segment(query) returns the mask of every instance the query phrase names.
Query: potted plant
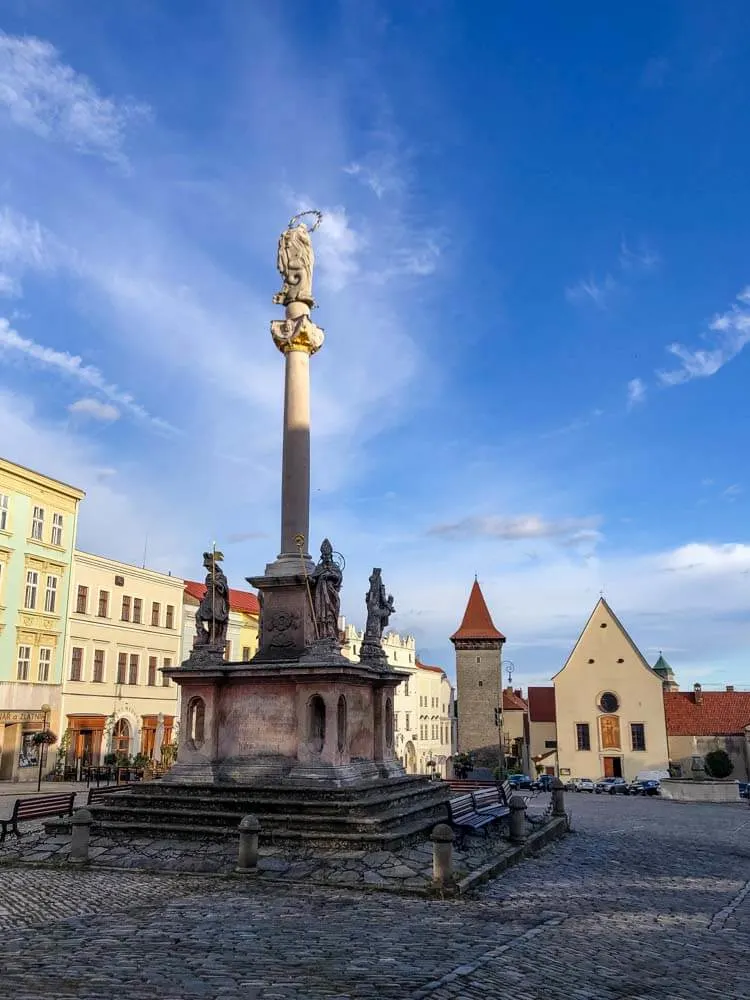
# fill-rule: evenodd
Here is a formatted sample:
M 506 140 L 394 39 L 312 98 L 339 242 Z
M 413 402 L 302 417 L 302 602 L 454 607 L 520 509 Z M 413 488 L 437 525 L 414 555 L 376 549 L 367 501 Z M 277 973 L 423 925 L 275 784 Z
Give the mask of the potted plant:
M 38 747 L 52 745 L 57 742 L 57 737 L 50 729 L 44 729 L 33 734 L 32 739 L 33 744 Z

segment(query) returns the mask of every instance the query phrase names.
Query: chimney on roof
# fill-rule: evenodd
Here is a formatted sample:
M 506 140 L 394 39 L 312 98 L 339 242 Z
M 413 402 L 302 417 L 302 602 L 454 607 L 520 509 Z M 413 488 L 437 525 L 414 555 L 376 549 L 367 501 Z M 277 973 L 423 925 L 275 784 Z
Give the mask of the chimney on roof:
M 703 699 L 702 688 L 699 683 L 694 683 L 694 702 L 697 704 L 702 704 Z
M 726 692 L 731 693 L 735 691 L 735 689 L 734 685 L 727 685 L 726 688 Z
M 520 689 L 514 689 L 514 693 L 517 697 L 521 698 L 522 696 L 522 689 L 518 688 Z

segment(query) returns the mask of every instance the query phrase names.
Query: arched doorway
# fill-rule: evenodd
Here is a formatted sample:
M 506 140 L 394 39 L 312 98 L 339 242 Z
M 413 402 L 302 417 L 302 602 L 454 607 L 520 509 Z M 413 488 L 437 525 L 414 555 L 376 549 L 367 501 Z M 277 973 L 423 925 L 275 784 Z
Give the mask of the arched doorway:
M 393 704 L 391 699 L 387 697 L 385 705 L 385 741 L 387 750 L 393 750 L 394 744 L 394 721 Z
M 205 703 L 201 697 L 193 697 L 188 704 L 187 717 L 187 721 L 188 737 L 195 749 L 199 749 L 205 741 Z
M 339 752 L 344 753 L 347 746 L 347 707 L 345 698 L 342 694 L 338 699 L 337 718 L 337 743 Z
M 131 730 L 128 722 L 125 718 L 121 718 L 116 723 L 113 730 L 112 741 L 112 751 L 118 755 L 125 757 L 130 755 L 131 735 Z
M 321 754 L 325 741 L 326 717 L 325 704 L 323 698 L 319 695 L 315 695 L 309 700 L 308 717 L 308 741 L 313 751 Z
M 406 770 L 408 774 L 417 774 L 417 760 L 416 751 L 413 742 L 410 741 L 406 743 L 404 750 L 406 765 Z

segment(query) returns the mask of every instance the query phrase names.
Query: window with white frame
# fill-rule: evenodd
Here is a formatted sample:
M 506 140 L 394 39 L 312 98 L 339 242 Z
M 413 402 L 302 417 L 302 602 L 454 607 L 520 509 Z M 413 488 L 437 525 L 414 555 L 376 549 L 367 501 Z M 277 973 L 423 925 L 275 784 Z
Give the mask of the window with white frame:
M 104 669 L 105 651 L 102 649 L 94 649 L 93 671 L 92 682 L 100 683 L 104 681 Z
M 29 671 L 31 655 L 31 647 L 27 645 L 20 645 L 18 648 L 17 673 L 17 679 L 23 681 L 27 681 L 29 677 Z
M 62 546 L 63 516 L 61 513 L 53 513 L 51 539 L 52 544 L 58 546 Z
M 0 530 L 8 530 L 9 495 L 0 493 Z
M 38 681 L 41 683 L 46 683 L 49 681 L 52 653 L 52 649 L 47 647 L 43 647 L 39 649 L 38 668 Z
M 42 540 L 43 538 L 44 517 L 45 513 L 44 508 L 38 506 L 34 506 L 33 511 L 31 537 L 36 540 Z
M 35 610 L 37 603 L 37 596 L 39 577 L 38 571 L 28 570 L 26 577 L 26 586 L 24 607 L 29 610 Z
M 46 581 L 45 602 L 45 612 L 52 614 L 56 612 L 57 588 L 58 578 L 53 575 L 47 575 Z

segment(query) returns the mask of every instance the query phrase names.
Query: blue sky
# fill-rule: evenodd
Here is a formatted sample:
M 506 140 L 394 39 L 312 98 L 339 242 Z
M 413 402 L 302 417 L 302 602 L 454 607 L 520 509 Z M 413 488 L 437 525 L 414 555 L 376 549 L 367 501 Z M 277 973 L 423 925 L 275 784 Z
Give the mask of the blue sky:
M 199 577 L 202 551 L 215 538 L 236 587 L 277 554 L 283 362 L 270 341 L 277 234 L 299 208 L 320 207 L 315 290 L 327 342 L 313 361 L 313 538 L 328 535 L 348 559 L 342 610 L 360 624 L 369 569 L 379 564 L 399 610 L 392 626 L 415 634 L 424 659 L 453 669 L 450 642 L 476 571 L 521 683 L 544 682 L 559 668 L 602 591 L 651 662 L 663 648 L 683 684 L 746 683 L 750 620 L 747 453 L 750 316 L 748 111 L 750 12 L 744 3 L 672 3 L 503 5 L 455 0 L 312 2 L 53 3 L 49 0 L 5 0 L 0 24 L 0 453 L 84 487 L 80 547 L 140 562 L 146 538 L 150 566 Z

